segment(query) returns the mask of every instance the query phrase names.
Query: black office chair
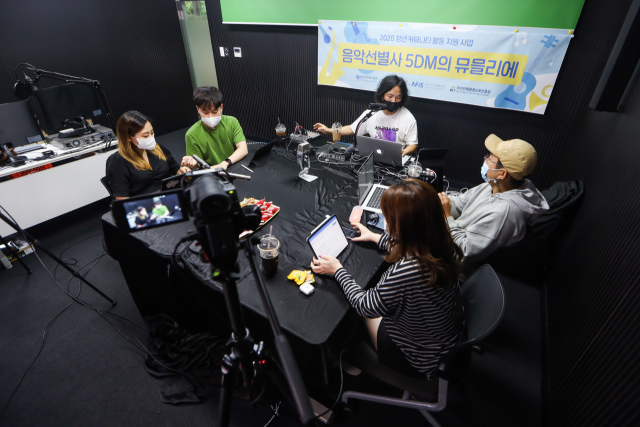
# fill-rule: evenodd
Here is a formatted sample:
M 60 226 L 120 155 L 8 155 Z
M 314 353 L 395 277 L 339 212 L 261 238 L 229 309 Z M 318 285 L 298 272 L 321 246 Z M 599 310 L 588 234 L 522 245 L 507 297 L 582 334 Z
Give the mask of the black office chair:
M 367 337 L 363 337 L 349 352 L 349 362 L 366 373 L 405 392 L 401 399 L 352 391 L 345 391 L 342 396 L 342 402 L 347 403 L 349 399 L 358 399 L 419 410 L 433 427 L 441 427 L 429 412 L 440 412 L 446 407 L 449 384 L 455 385 L 462 377 L 470 361 L 472 349 L 495 329 L 503 318 L 505 309 L 505 299 L 503 287 L 495 271 L 488 265 L 484 265 L 474 272 L 463 285 L 461 290 L 467 329 L 466 334 L 454 349 L 442 358 L 438 367 L 437 377 L 430 381 L 424 378 L 415 378 L 397 372 L 379 362 L 375 350 Z
M 99 180 L 108 192 L 112 199 L 113 201 L 113 193 L 108 180 L 106 176 L 103 177 Z

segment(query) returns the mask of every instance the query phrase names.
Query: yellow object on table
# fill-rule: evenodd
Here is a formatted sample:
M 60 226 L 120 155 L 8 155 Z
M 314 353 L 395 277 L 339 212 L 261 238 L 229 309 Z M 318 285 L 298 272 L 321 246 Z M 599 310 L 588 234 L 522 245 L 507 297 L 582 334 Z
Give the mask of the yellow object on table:
M 315 281 L 312 272 L 309 270 L 305 271 L 301 270 L 294 270 L 286 277 L 290 280 L 295 280 L 296 284 L 300 286 L 304 283 L 314 283 Z

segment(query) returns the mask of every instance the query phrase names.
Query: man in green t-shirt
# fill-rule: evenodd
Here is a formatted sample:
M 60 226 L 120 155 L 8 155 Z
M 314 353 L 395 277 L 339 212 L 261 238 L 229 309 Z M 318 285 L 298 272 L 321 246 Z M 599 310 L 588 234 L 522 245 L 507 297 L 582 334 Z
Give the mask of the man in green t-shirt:
M 153 200 L 154 204 L 154 208 L 152 210 L 152 214 L 150 218 L 151 220 L 155 220 L 157 222 L 163 222 L 170 213 L 167 207 L 163 205 L 159 197 L 154 197 Z
M 201 119 L 192 126 L 185 135 L 186 149 L 187 156 L 183 157 L 182 165 L 198 169 L 198 164 L 191 156 L 196 155 L 209 164 L 213 168 L 226 168 L 242 160 L 248 152 L 245 136 L 237 119 L 233 117 L 222 115 L 223 107 L 223 95 L 217 87 L 208 86 L 195 89 L 193 95 L 193 99 Z

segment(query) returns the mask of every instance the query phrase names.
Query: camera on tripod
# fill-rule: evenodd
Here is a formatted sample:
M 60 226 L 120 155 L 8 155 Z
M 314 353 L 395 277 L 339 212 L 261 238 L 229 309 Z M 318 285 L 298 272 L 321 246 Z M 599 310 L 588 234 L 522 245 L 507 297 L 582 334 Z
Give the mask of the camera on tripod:
M 255 392 L 256 365 L 255 361 L 262 352 L 262 342 L 256 345 L 245 324 L 236 282 L 240 279 L 237 259 L 239 249 L 243 248 L 254 276 L 261 299 L 274 336 L 274 345 L 279 361 L 279 372 L 268 366 L 269 375 L 262 375 L 262 382 L 268 377 L 285 377 L 289 393 L 282 389 L 284 395 L 290 395 L 303 424 L 309 423 L 315 416 L 298 367 L 287 339 L 280 327 L 263 279 L 257 267 L 255 251 L 256 238 L 240 242 L 239 235 L 245 230 L 255 230 L 259 227 L 262 215 L 258 205 L 240 206 L 236 188 L 232 181 L 234 175 L 220 169 L 202 171 L 190 172 L 180 175 L 181 189 L 113 201 L 112 211 L 117 227 L 127 232 L 162 226 L 191 219 L 198 233 L 183 237 L 182 242 L 196 238 L 202 247 L 202 259 L 212 265 L 212 274 L 221 282 L 232 328 L 230 353 L 225 356 L 222 371 L 224 375 L 220 400 L 219 427 L 228 427 L 231 407 L 231 397 L 240 373 L 253 401 Z M 276 385 L 285 382 L 273 380 Z
M 233 265 L 237 259 L 239 234 L 246 230 L 255 230 L 259 226 L 261 218 L 260 208 L 256 206 L 240 207 L 237 191 L 230 178 L 223 169 L 198 174 L 186 173 L 182 179 L 182 188 L 165 192 L 139 196 L 113 202 L 112 211 L 117 226 L 123 231 L 132 232 L 166 225 L 191 219 L 198 232 L 198 238 L 210 263 L 224 266 Z

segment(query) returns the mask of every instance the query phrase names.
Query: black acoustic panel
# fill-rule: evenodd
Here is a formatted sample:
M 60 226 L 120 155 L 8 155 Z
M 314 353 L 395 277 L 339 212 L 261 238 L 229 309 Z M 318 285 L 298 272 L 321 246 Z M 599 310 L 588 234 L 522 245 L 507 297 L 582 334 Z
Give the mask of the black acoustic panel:
M 564 243 L 558 252 L 559 264 L 548 281 L 549 349 L 549 399 L 551 426 L 640 425 L 640 375 L 637 370 L 640 363 L 640 238 L 640 200 L 637 196 L 637 172 L 640 159 L 640 85 L 636 84 L 625 113 L 589 113 L 580 129 L 568 142 L 564 161 L 577 163 L 569 173 L 579 173 L 585 181 L 585 198 Z M 567 180 L 567 171 L 558 170 L 556 177 Z
M 124 111 L 138 109 L 153 118 L 157 130 L 196 120 L 190 101 L 191 87 L 189 73 L 174 2 L 170 0 L 137 0 L 133 2 L 104 0 L 29 0 L 18 2 L 3 2 L 0 20 L 0 103 L 17 101 L 12 91 L 14 80 L 13 69 L 19 62 L 28 62 L 39 68 L 100 80 L 116 120 Z M 54 80 L 42 78 L 38 87 L 49 87 L 60 83 Z M 103 119 L 100 124 L 109 125 Z
M 197 114 L 192 101 L 192 85 L 175 2 L 171 0 L 98 0 L 105 30 L 108 36 L 115 61 L 113 65 L 118 69 L 122 80 L 117 90 L 124 94 L 129 109 L 137 110 L 151 118 L 157 128 L 168 128 L 197 120 Z
M 263 136 L 273 136 L 278 116 L 287 124 L 289 131 L 294 120 L 308 128 L 318 121 L 330 126 L 335 120 L 344 125 L 355 121 L 373 99 L 373 92 L 317 85 L 317 29 L 302 27 L 222 24 L 219 0 L 206 0 L 214 51 L 218 53 L 218 47 L 242 47 L 243 58 L 215 56 L 220 88 L 226 96 L 225 113 L 236 116 L 247 133 Z M 420 147 L 447 147 L 451 150 L 448 154 L 446 176 L 475 184 L 481 183 L 480 170 L 485 152 L 484 141 L 492 132 L 504 139 L 521 138 L 533 144 L 539 152 L 539 166 L 531 178 L 540 188 L 550 185 L 550 177 L 573 125 L 585 111 L 606 60 L 598 46 L 612 46 L 618 31 L 615 27 L 594 24 L 583 31 L 576 31 L 576 36 L 571 43 L 545 115 L 541 115 L 422 99 L 412 98 L 407 106 L 417 119 Z M 604 0 L 595 0 L 584 7 L 596 11 L 603 18 L 621 23 L 625 12 L 605 5 Z
M 640 0 L 635 0 L 631 6 L 612 51 L 602 76 L 590 103 L 590 107 L 598 111 L 618 111 L 623 97 L 631 81 L 632 76 L 640 63 Z

